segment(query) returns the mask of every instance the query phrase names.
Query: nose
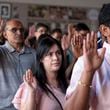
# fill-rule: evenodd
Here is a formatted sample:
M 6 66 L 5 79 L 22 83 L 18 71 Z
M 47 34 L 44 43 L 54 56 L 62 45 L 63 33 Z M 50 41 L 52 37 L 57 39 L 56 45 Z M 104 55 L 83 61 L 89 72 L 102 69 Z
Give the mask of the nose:
M 47 32 L 43 31 L 42 30 L 42 34 L 45 34 Z
M 16 35 L 23 35 L 23 33 L 21 29 L 17 29 L 16 33 L 18 34 Z
M 19 35 L 21 34 L 20 30 L 18 29 L 16 33 Z
M 58 60 L 58 56 L 55 52 L 53 55 L 53 58 L 54 60 Z

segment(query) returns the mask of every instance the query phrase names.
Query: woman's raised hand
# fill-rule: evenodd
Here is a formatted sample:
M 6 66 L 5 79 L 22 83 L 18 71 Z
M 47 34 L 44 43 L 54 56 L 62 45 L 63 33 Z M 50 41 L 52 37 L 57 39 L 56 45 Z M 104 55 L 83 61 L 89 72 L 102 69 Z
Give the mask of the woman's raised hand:
M 36 79 L 33 75 L 32 71 L 29 69 L 26 71 L 26 75 L 25 73 L 23 77 L 24 82 L 26 85 L 29 91 L 34 92 L 32 91 L 36 91 L 37 87 L 37 83 Z

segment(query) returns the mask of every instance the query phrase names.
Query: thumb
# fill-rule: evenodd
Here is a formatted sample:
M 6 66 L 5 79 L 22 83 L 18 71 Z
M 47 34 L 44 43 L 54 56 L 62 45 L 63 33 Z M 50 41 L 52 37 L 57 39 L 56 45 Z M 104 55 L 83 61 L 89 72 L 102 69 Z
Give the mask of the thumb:
M 37 85 L 37 80 L 35 76 L 33 76 L 33 83 L 34 81 Z

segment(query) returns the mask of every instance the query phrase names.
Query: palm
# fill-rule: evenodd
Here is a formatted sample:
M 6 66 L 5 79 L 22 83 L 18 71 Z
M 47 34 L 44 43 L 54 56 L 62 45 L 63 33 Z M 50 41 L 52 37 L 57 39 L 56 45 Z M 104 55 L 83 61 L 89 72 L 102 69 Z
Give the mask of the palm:
M 96 43 L 97 39 L 97 36 L 96 35 L 92 33 L 89 37 L 88 35 L 87 38 L 84 42 L 83 47 L 83 51 L 84 63 L 84 67 L 87 67 L 85 68 L 87 72 L 88 71 L 94 71 L 98 69 L 102 63 L 104 57 L 105 49 L 106 48 L 102 48 L 101 51 L 100 55 L 97 51 L 97 41 Z
M 4 25 L 5 21 L 1 18 L 0 19 L 0 32 L 2 32 L 2 29 Z
M 68 24 L 68 35 L 64 35 L 61 41 L 61 43 L 63 50 L 67 50 L 70 46 L 71 36 L 72 38 L 73 32 L 73 24 Z
M 37 86 L 37 82 L 35 78 L 34 76 L 33 78 L 32 71 L 31 70 L 27 70 L 25 76 L 24 74 L 23 79 L 25 83 L 27 88 L 31 91 L 36 90 Z
M 74 35 L 72 39 L 71 38 L 71 43 L 72 51 L 75 57 L 77 58 L 82 55 L 82 51 L 83 51 L 82 47 L 81 38 Z M 78 40 L 75 39 L 78 38 Z

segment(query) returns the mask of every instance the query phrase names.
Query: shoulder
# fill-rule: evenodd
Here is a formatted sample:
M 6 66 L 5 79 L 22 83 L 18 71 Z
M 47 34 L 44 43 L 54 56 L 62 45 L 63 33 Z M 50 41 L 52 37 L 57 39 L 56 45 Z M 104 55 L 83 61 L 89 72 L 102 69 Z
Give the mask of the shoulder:
M 70 83 L 67 89 L 66 96 L 66 97 L 70 96 L 75 89 L 77 85 L 77 83 L 81 76 L 82 72 L 84 68 L 83 61 L 83 56 L 82 56 L 78 58 L 77 62 L 76 62 L 72 71 L 72 75 L 70 81 Z
M 32 52 L 30 53 L 36 54 L 36 50 L 31 47 L 29 47 L 25 45 L 25 52 Z

